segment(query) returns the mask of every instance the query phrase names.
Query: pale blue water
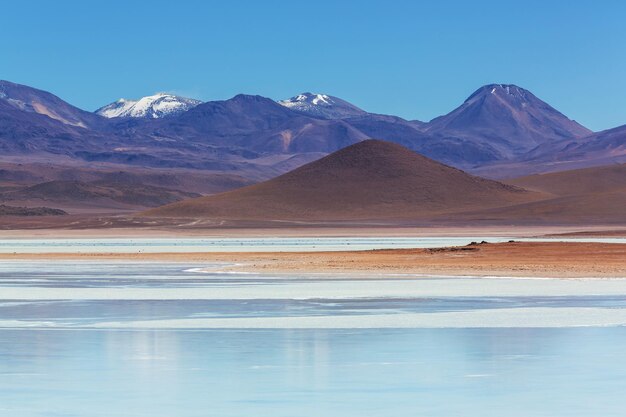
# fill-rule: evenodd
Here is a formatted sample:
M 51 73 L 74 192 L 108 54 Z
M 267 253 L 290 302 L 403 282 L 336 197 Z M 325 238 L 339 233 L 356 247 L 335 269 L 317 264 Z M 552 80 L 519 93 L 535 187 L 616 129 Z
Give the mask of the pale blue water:
M 355 277 L 243 275 L 195 272 L 200 264 L 69 262 L 4 262 L 0 264 L 0 416 L 117 416 L 123 417 L 268 416 L 275 417 L 452 416 L 626 416 L 626 280 L 410 279 L 403 277 Z
M 504 242 L 514 238 L 510 237 L 469 236 L 467 237 L 317 237 L 301 238 L 297 237 L 255 238 L 115 238 L 85 239 L 81 238 L 65 239 L 0 239 L 0 253 L 14 253 L 104 252 L 131 253 L 142 252 L 235 252 L 244 251 L 248 252 L 259 251 L 326 251 L 413 248 L 428 248 L 466 245 L 473 241 Z M 626 238 L 586 238 L 515 238 L 519 241 L 573 241 L 615 243 L 626 243 Z
M 623 416 L 626 411 L 626 360 L 624 356 L 626 332 L 619 328 L 583 328 L 579 329 L 431 329 L 291 330 L 123 331 L 57 331 L 5 330 L 0 332 L 0 416 L 133 416 L 269 416 L 280 417 L 303 416 L 525 416 Z

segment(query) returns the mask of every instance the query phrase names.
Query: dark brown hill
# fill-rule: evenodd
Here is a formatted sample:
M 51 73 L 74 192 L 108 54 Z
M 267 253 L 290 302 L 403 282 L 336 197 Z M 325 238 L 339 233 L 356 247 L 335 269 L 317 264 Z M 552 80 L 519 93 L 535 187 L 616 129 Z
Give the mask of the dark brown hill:
M 368 140 L 350 146 L 274 179 L 258 184 L 225 193 L 178 202 L 144 212 L 146 216 L 169 217 L 203 217 L 225 219 L 270 220 L 298 220 L 409 219 L 426 217 L 438 213 L 445 213 L 505 206 L 539 198 L 535 194 L 513 186 L 473 176 L 419 155 L 400 145 L 376 140 Z

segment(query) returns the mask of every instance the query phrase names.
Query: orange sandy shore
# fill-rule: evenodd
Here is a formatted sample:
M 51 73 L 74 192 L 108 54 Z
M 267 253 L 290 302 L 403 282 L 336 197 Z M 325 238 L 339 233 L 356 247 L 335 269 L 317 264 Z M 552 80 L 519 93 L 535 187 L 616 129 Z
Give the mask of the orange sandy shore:
M 402 274 L 429 275 L 539 277 L 572 278 L 591 277 L 604 278 L 626 278 L 626 244 L 541 242 L 512 242 L 514 243 L 483 244 L 441 249 L 417 249 L 329 252 L 270 252 L 248 253 L 72 253 L 50 254 L 0 254 L 0 260 L 111 260 L 197 262 L 221 262 L 237 264 L 226 268 L 230 270 L 269 273 L 335 273 L 361 275 Z

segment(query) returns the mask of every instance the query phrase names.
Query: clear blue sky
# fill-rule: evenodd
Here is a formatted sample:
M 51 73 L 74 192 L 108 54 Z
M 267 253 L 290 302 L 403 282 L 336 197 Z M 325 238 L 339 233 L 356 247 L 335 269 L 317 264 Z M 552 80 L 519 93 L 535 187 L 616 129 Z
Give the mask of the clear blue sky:
M 621 1 L 501 1 L 345 1 L 233 1 L 58 1 L 7 1 L 2 4 L 0 31 L 0 78 L 48 90 L 89 111 L 121 97 L 134 98 L 160 91 L 169 91 L 205 100 L 224 99 L 241 92 L 281 99 L 306 91 L 323 92 L 341 97 L 373 112 L 395 114 L 411 119 L 428 120 L 453 109 L 480 85 L 494 82 L 519 84 L 594 131 L 626 123 L 626 5 Z

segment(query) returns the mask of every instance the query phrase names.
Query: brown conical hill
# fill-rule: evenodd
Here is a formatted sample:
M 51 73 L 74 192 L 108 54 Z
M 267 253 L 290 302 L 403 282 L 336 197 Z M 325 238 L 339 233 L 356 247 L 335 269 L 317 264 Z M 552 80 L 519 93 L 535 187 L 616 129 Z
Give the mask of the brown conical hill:
M 229 192 L 187 200 L 147 211 L 144 215 L 163 217 L 184 217 L 253 220 L 324 220 L 407 219 L 422 218 L 435 214 L 504 206 L 534 199 L 534 194 L 520 188 L 473 176 L 454 168 L 439 163 L 415 153 L 397 144 L 376 140 L 366 140 L 343 149 L 288 173 L 268 181 Z

